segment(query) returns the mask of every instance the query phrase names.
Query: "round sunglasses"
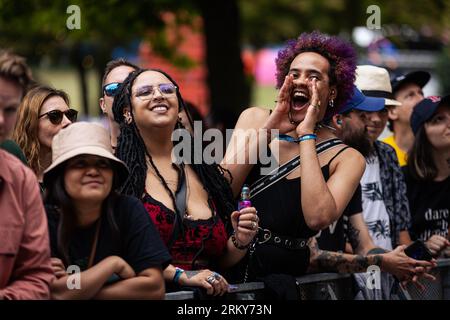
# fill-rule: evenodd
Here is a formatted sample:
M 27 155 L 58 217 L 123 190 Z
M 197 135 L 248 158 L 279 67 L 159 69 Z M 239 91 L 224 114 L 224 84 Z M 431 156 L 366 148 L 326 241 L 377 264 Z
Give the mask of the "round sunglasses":
M 112 82 L 114 83 L 111 83 L 104 85 L 103 90 L 103 92 L 106 96 L 113 97 L 116 95 L 119 89 L 119 87 L 121 83 L 116 82 Z
M 142 100 L 151 100 L 156 90 L 158 89 L 162 95 L 171 95 L 176 93 L 177 87 L 171 83 L 162 83 L 164 84 L 154 85 L 147 85 L 137 89 L 135 95 L 138 98 Z
M 43 114 L 38 117 L 39 119 L 45 116 L 47 116 L 51 123 L 55 125 L 57 125 L 61 124 L 64 114 L 71 122 L 75 122 L 77 118 L 78 112 L 78 111 L 73 109 L 69 109 L 65 111 L 64 112 L 59 110 L 52 110 Z

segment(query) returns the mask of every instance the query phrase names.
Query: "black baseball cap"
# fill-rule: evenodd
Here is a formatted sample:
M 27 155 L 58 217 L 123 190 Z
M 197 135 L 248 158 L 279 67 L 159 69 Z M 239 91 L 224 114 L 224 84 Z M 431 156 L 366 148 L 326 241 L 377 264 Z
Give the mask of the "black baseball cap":
M 431 77 L 430 73 L 429 73 L 425 71 L 416 71 L 406 74 L 398 76 L 391 80 L 391 84 L 394 95 L 398 89 L 403 85 L 407 83 L 412 83 L 416 84 L 420 87 L 422 88 L 427 84 Z
M 416 134 L 420 127 L 432 117 L 435 113 L 438 107 L 443 104 L 450 106 L 450 95 L 442 97 L 438 96 L 431 96 L 427 97 L 421 101 L 417 104 L 415 106 L 411 115 L 410 122 L 411 127 L 414 134 Z

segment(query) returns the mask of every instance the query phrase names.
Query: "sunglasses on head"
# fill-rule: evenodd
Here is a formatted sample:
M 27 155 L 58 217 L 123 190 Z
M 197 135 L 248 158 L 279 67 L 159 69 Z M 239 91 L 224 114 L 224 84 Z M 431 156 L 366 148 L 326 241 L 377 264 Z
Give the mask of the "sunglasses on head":
M 113 97 L 117 94 L 119 87 L 121 83 L 113 82 L 115 83 L 111 83 L 104 85 L 103 90 L 103 92 L 106 96 Z
M 73 109 L 69 109 L 65 111 L 64 112 L 59 110 L 53 110 L 45 113 L 39 116 L 38 118 L 43 118 L 41 117 L 47 116 L 51 123 L 55 125 L 57 125 L 61 124 L 64 114 L 71 122 L 75 122 L 77 118 L 78 111 L 77 111 Z
M 151 100 L 156 90 L 157 87 L 161 93 L 161 94 L 166 95 L 170 95 L 176 93 L 176 91 L 177 87 L 171 83 L 163 83 L 165 84 L 153 85 L 147 85 L 137 89 L 135 96 L 141 99 L 142 100 Z

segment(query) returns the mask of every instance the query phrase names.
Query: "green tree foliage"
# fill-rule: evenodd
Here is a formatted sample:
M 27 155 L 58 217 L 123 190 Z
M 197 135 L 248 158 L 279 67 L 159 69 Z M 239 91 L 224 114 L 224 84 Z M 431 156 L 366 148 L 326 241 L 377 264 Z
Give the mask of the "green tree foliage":
M 355 26 L 365 26 L 367 19 L 370 15 L 366 12 L 369 5 L 376 5 L 380 8 L 381 18 L 381 26 L 392 25 L 408 25 L 417 31 L 421 31 L 425 25 L 431 33 L 438 34 L 450 26 L 450 1 L 444 0 L 421 1 L 417 0 L 363 0 L 359 1 L 353 0 L 276 0 L 241 0 L 240 4 L 242 12 L 244 41 L 258 48 L 268 44 L 281 43 L 288 39 L 297 37 L 301 32 L 306 32 L 317 30 L 331 34 L 349 35 Z

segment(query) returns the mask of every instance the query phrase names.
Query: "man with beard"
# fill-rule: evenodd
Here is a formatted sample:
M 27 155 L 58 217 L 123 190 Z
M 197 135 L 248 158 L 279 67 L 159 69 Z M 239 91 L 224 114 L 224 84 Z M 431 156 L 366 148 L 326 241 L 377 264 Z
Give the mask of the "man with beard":
M 374 243 L 383 249 L 390 250 L 400 244 L 409 244 L 411 240 L 408 233 L 408 229 L 410 225 L 410 213 L 403 174 L 398 164 L 398 160 L 394 150 L 391 146 L 377 140 L 385 128 L 388 118 L 387 108 L 376 111 L 361 111 L 360 115 L 364 121 L 367 134 L 372 150 L 366 157 L 366 169 L 361 180 L 362 191 L 363 215 Z M 355 84 L 366 96 L 384 98 L 385 106 L 392 105 L 401 105 L 398 101 L 392 99 L 392 91 L 388 71 L 382 67 L 368 66 L 357 66 Z M 349 123 L 352 127 L 360 125 L 350 118 Z
M 336 251 L 345 251 L 345 237 L 351 245 L 351 251 L 356 254 L 365 255 L 384 251 L 376 247 L 370 235 L 364 220 L 362 209 L 361 187 L 359 186 L 349 203 L 341 218 L 322 231 L 316 237 L 320 248 L 325 250 Z M 368 157 L 373 149 L 370 142 L 362 115 L 364 111 L 372 112 L 384 109 L 384 99 L 380 98 L 365 97 L 356 87 L 354 87 L 352 96 L 339 113 L 335 115 L 330 119 L 329 124 L 336 129 L 336 135 L 347 145 L 359 151 L 364 157 Z M 350 251 L 349 247 L 346 251 Z

